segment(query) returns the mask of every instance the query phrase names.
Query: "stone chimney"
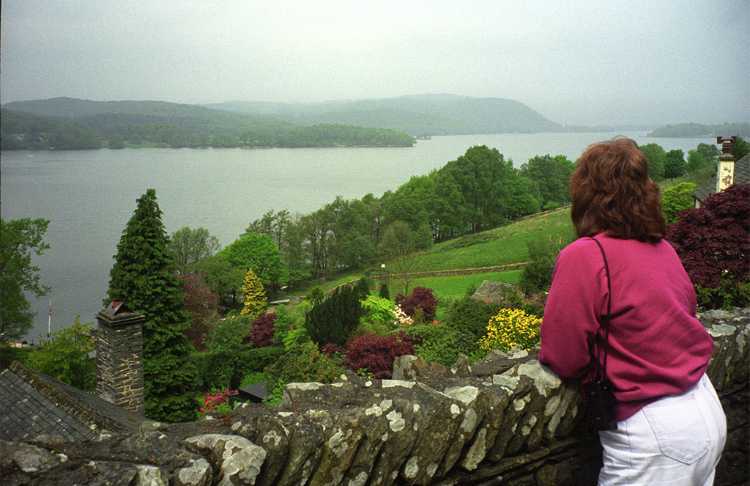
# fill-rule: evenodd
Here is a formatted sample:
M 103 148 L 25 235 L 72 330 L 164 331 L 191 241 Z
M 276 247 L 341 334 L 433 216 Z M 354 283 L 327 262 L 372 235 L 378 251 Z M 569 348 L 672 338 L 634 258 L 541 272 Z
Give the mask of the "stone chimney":
M 98 328 L 96 335 L 96 371 L 97 379 L 96 392 L 99 397 L 114 404 L 136 413 L 143 414 L 144 409 L 143 374 L 143 341 L 142 330 L 145 316 L 129 311 L 123 302 L 113 301 L 108 307 L 97 314 Z
M 717 170 L 716 185 L 716 193 L 720 192 L 726 189 L 734 183 L 735 158 L 732 152 L 736 137 L 721 137 L 717 137 L 717 144 L 722 144 L 722 152 L 719 158 L 719 162 Z

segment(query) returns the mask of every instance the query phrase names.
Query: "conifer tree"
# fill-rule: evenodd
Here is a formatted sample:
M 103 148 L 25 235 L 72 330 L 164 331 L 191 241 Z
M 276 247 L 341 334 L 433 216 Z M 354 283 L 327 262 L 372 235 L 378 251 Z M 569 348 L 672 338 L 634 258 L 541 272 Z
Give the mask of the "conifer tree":
M 172 422 L 194 420 L 198 404 L 193 395 L 193 384 L 196 379 L 196 370 L 189 358 L 191 347 L 184 333 L 187 326 L 188 316 L 183 307 L 183 297 L 180 283 L 175 275 L 173 257 L 169 249 L 169 240 L 161 219 L 161 212 L 156 199 L 155 189 L 148 189 L 146 193 L 137 200 L 137 207 L 121 236 L 111 274 L 107 303 L 112 300 L 123 300 L 129 309 L 145 314 L 145 321 L 143 331 L 144 346 L 143 353 L 145 410 L 146 416 L 153 419 Z
M 240 315 L 249 315 L 254 319 L 262 313 L 267 304 L 265 291 L 262 283 L 259 277 L 250 268 L 245 275 L 242 290 L 244 297 L 244 306 Z

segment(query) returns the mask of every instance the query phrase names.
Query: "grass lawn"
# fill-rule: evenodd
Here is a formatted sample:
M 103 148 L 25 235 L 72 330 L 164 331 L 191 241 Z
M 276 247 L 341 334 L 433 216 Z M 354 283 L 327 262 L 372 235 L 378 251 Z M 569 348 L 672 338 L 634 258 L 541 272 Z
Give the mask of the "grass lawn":
M 430 250 L 413 255 L 417 263 L 414 271 L 427 271 L 489 266 L 526 261 L 528 257 L 527 242 L 536 239 L 548 238 L 572 240 L 574 235 L 569 208 L 563 208 L 559 210 L 513 223 L 502 227 L 436 244 Z
M 465 295 L 467 290 L 473 286 L 478 286 L 485 280 L 498 281 L 516 284 L 520 281 L 521 270 L 513 270 L 504 272 L 491 272 L 466 275 L 450 276 L 426 277 L 414 279 L 410 281 L 410 290 L 416 287 L 424 287 L 432 289 L 439 300 L 443 301 L 447 299 L 456 299 Z M 403 289 L 398 281 L 394 282 L 392 281 L 390 285 L 391 296 L 395 298 L 396 294 Z

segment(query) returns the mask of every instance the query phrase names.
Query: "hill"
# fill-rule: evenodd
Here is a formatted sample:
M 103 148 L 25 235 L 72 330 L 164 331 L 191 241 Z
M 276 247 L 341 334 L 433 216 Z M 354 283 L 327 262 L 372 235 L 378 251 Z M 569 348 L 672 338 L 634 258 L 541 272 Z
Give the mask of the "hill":
M 707 125 L 695 123 L 681 123 L 683 124 L 668 125 L 657 128 L 648 134 L 649 137 L 698 137 L 707 136 L 711 137 L 718 136 L 730 136 L 732 135 L 744 137 L 750 137 L 750 123 L 728 123 L 713 125 Z
M 563 131 L 563 126 L 549 120 L 524 104 L 514 100 L 499 98 L 478 98 L 445 94 L 404 96 L 391 98 L 311 103 L 281 103 L 237 101 L 205 105 L 212 108 L 235 112 L 259 115 L 271 115 L 298 123 L 343 123 L 361 126 L 389 128 L 404 131 L 414 136 L 427 135 L 470 134 L 489 133 Z
M 49 99 L 7 103 L 2 110 L 2 149 L 44 149 L 97 148 L 105 144 L 113 148 L 121 148 L 125 146 L 211 147 L 319 147 L 342 146 L 413 146 L 414 140 L 409 135 L 394 130 L 358 127 L 339 124 L 319 124 L 304 126 L 267 115 L 233 113 L 200 106 L 156 101 L 97 101 L 68 98 Z
M 457 270 L 456 275 L 441 275 L 417 277 L 410 280 L 410 286 L 425 286 L 433 289 L 440 298 L 454 298 L 463 295 L 468 288 L 478 285 L 484 280 L 502 281 L 510 283 L 518 283 L 521 271 L 517 269 L 502 271 L 491 269 L 484 271 L 469 271 L 482 267 L 490 267 L 525 262 L 528 258 L 527 242 L 538 239 L 571 240 L 575 237 L 568 207 L 533 215 L 497 228 L 461 237 L 434 245 L 431 249 L 413 254 L 415 262 L 412 272 L 429 272 L 447 270 Z M 320 286 L 324 290 L 329 290 L 344 283 L 354 281 L 363 275 L 359 272 L 342 274 Z M 372 274 L 380 274 L 380 268 L 371 269 Z M 310 289 L 303 289 L 293 293 L 300 295 Z M 395 277 L 389 276 L 393 287 Z M 392 294 L 398 289 L 394 286 Z M 391 267 L 386 262 L 386 268 Z

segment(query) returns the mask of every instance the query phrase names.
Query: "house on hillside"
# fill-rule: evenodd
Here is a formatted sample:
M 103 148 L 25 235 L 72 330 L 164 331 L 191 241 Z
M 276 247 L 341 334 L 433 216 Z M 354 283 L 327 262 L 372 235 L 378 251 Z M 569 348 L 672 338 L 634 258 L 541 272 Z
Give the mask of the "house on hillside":
M 746 155 L 736 162 L 732 153 L 732 146 L 736 137 L 717 137 L 717 143 L 722 144 L 722 151 L 717 168 L 717 172 L 709 181 L 697 188 L 693 195 L 695 207 L 699 208 L 708 197 L 713 194 L 724 190 L 734 184 L 750 184 L 750 154 Z

